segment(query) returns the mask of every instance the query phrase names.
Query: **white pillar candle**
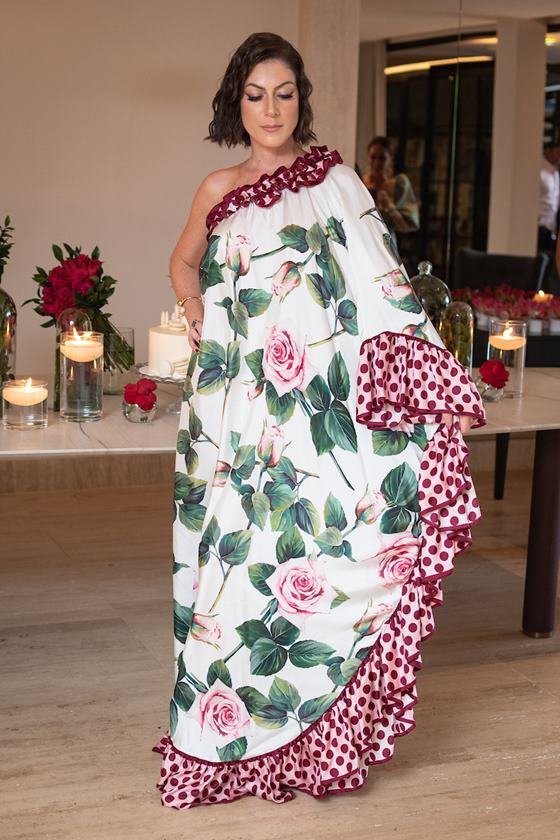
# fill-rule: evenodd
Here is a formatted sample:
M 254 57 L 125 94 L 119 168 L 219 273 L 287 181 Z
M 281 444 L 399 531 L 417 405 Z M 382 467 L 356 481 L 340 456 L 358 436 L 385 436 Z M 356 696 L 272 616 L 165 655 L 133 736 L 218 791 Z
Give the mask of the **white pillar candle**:
M 45 382 L 34 382 L 30 377 L 26 380 L 16 380 L 5 383 L 2 392 L 3 397 L 5 401 L 11 404 L 21 406 L 32 406 L 40 403 L 47 399 L 48 395 L 48 390 Z
M 104 351 L 103 342 L 103 336 L 98 333 L 84 332 L 79 334 L 74 327 L 73 334 L 65 334 L 61 337 L 60 350 L 63 355 L 75 362 L 91 362 L 101 357 Z
M 522 336 L 512 334 L 511 328 L 507 328 L 502 335 L 494 335 L 489 337 L 489 344 L 497 349 L 507 351 L 518 350 L 526 344 L 526 339 Z

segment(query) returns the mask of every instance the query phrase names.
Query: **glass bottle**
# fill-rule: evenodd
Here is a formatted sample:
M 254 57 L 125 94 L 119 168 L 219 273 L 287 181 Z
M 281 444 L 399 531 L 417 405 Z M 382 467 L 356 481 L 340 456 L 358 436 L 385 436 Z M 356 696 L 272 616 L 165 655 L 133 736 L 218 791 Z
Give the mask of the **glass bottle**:
M 14 300 L 0 285 L 0 384 L 4 382 L 15 378 L 17 310 Z M 3 227 L 0 223 L 0 284 L 5 266 L 8 260 L 12 245 L 11 240 L 13 229 L 10 224 L 10 218 L 6 217 Z M 3 410 L 0 402 L 0 416 Z
M 432 274 L 432 262 L 425 260 L 418 264 L 418 274 L 410 279 L 415 294 L 435 329 L 441 334 L 445 312 L 451 301 L 451 294 L 449 288 L 443 281 Z
M 472 371 L 473 344 L 473 327 L 474 321 L 472 308 L 464 301 L 454 301 L 447 308 L 445 312 L 440 335 L 447 349 L 467 370 Z

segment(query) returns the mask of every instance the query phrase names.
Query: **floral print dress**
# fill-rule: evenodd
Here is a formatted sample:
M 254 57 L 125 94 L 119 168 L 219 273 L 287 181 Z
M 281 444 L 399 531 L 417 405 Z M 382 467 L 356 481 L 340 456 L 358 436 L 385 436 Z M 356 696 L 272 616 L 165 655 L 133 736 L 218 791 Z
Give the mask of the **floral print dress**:
M 163 804 L 176 808 L 230 801 L 249 794 L 284 803 L 299 789 L 318 797 L 363 785 L 369 765 L 389 760 L 396 737 L 412 730 L 421 641 L 433 631 L 433 607 L 441 602 L 441 579 L 451 571 L 455 554 L 470 546 L 470 526 L 480 516 L 457 420 L 450 429 L 442 422 L 441 413 L 471 414 L 478 426 L 485 422 L 481 402 L 468 374 L 445 349 L 420 306 L 392 250 L 387 230 L 365 187 L 335 151 L 313 146 L 310 152 L 254 184 L 227 194 L 208 216 L 209 240 L 199 273 L 206 311 L 199 353 L 191 359 L 183 396 L 175 474 L 173 581 L 174 590 L 175 684 L 171 698 L 169 731 L 155 749 L 164 756 L 159 786 Z

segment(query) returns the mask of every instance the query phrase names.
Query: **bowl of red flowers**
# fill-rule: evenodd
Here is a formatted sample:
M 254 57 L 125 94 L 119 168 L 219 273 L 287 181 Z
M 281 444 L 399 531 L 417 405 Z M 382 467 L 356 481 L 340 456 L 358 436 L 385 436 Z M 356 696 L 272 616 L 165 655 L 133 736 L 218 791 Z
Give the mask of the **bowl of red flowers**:
M 128 421 L 144 423 L 151 422 L 155 417 L 157 413 L 157 396 L 156 394 L 157 386 L 156 382 L 148 378 L 141 378 L 135 383 L 127 384 L 124 389 L 122 408 L 124 416 Z
M 475 384 L 483 400 L 490 402 L 498 401 L 503 395 L 504 388 L 509 378 L 509 373 L 503 362 L 493 359 L 484 362 L 479 369 L 479 375 Z

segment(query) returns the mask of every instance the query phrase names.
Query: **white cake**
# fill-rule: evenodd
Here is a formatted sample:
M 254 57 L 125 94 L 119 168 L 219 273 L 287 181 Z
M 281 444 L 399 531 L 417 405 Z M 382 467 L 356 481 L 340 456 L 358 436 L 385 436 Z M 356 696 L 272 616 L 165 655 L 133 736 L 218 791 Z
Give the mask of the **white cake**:
M 163 377 L 170 376 L 179 377 L 184 374 L 190 356 L 191 350 L 188 341 L 187 325 L 185 320 L 181 318 L 176 310 L 170 320 L 168 312 L 162 312 L 161 316 L 160 325 L 149 328 L 148 345 L 148 372 L 154 375 Z

